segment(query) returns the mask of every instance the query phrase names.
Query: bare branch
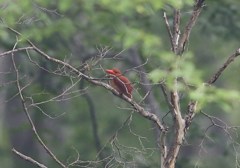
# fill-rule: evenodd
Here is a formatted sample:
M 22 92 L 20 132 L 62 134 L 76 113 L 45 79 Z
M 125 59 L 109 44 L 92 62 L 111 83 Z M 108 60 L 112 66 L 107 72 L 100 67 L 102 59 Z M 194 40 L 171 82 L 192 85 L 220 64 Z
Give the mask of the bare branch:
M 6 56 L 6 55 L 15 53 L 16 52 L 24 51 L 28 50 L 32 50 L 35 48 L 33 47 L 22 47 L 24 48 L 19 48 L 8 51 L 1 53 L 0 52 L 0 57 Z
M 181 115 L 181 111 L 179 103 L 179 95 L 176 89 L 175 90 L 171 92 L 171 103 L 173 107 L 172 109 L 171 109 L 174 120 L 175 126 L 175 137 L 173 142 L 169 150 L 164 164 L 165 166 L 170 168 L 174 167 L 178 154 L 184 138 L 184 134 L 185 122 Z M 175 79 L 175 86 L 177 82 Z
M 240 48 L 238 48 L 233 54 L 228 57 L 228 58 L 222 66 L 223 67 L 220 67 L 216 73 L 207 81 L 207 84 L 211 85 L 212 84 L 217 80 L 222 73 L 230 64 L 231 63 L 235 60 L 235 58 L 239 56 L 240 54 Z
M 177 55 L 180 55 L 184 52 L 186 43 L 188 42 L 190 34 L 192 29 L 195 24 L 198 17 L 201 12 L 202 9 L 204 5 L 204 0 L 197 0 L 195 6 L 194 4 L 194 8 L 190 19 L 188 23 L 185 28 L 185 29 L 180 39 L 178 46 Z
M 43 168 L 47 168 L 47 166 L 45 166 L 45 165 L 38 162 L 32 158 L 23 154 L 19 152 L 13 148 L 12 151 L 13 152 L 18 156 L 23 159 L 37 166 L 38 167 Z
M 81 79 L 80 77 L 76 82 L 73 83 L 61 93 L 56 96 L 40 102 L 32 102 L 32 104 L 28 106 L 36 106 L 42 104 L 48 103 L 54 101 L 62 101 L 66 99 L 70 99 L 69 98 L 59 99 L 61 97 L 65 96 L 69 94 L 71 94 L 75 92 L 80 92 L 80 95 L 77 96 L 79 96 L 84 94 L 87 89 L 87 88 L 80 90 L 75 91 L 73 92 L 69 92 L 70 90 L 78 84 Z

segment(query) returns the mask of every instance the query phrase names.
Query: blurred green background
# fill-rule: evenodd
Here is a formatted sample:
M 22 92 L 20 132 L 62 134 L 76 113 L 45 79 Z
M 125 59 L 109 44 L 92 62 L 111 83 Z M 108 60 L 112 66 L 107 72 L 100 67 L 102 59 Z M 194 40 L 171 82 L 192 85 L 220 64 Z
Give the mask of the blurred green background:
M 197 89 L 187 90 L 184 86 L 180 86 L 182 111 L 185 115 L 188 101 L 192 99 L 199 100 L 201 109 L 206 113 L 218 117 L 230 126 L 240 125 L 239 116 L 240 103 L 239 88 L 240 78 L 239 73 L 240 61 L 236 60 L 231 66 L 226 69 L 215 85 L 208 89 L 200 87 L 207 80 L 239 46 L 240 32 L 240 1 L 232 0 L 208 0 L 192 32 L 184 54 L 179 62 L 171 52 L 169 39 L 163 17 L 163 11 L 166 11 L 171 26 L 173 18 L 173 8 L 181 8 L 181 31 L 192 13 L 193 0 L 151 0 L 57 0 L 48 1 L 36 0 L 0 0 L 0 53 L 11 50 L 16 42 L 16 35 L 5 27 L 12 27 L 23 34 L 18 40 L 18 47 L 28 46 L 25 39 L 30 39 L 43 51 L 54 57 L 65 61 L 80 69 L 85 65 L 89 65 L 85 73 L 100 79 L 106 77 L 103 69 L 115 67 L 120 68 L 133 83 L 135 89 L 133 96 L 136 101 L 140 102 L 149 89 L 160 111 L 160 116 L 167 114 L 168 108 L 158 84 L 163 78 L 170 89 L 173 76 L 178 75 L 183 77 L 185 82 Z M 156 142 L 153 125 L 149 121 L 134 113 L 129 105 L 103 88 L 94 86 L 85 81 L 77 79 L 65 72 L 64 68 L 47 61 L 34 52 L 28 52 L 23 51 L 15 54 L 20 75 L 20 82 L 22 86 L 30 84 L 24 91 L 30 114 L 42 139 L 58 158 L 64 163 L 69 164 L 75 161 L 79 153 L 79 161 L 69 167 L 102 167 L 107 162 L 109 167 L 160 167 L 160 157 Z M 17 93 L 15 73 L 9 56 L 0 57 L 0 164 L 2 168 L 30 168 L 35 166 L 19 158 L 11 152 L 12 147 L 25 154 L 50 167 L 59 167 L 38 143 L 24 114 L 20 100 Z M 228 129 L 221 121 L 217 121 L 225 130 L 212 126 L 210 120 L 202 114 L 198 113 L 192 124 L 178 158 L 177 168 L 200 167 L 204 168 L 225 167 L 240 167 L 238 161 L 240 139 L 238 137 L 239 129 L 235 128 Z M 140 103 L 147 109 L 151 109 L 150 104 L 147 100 Z M 51 99 L 62 93 L 75 84 L 66 94 L 55 99 Z M 170 140 L 171 138 L 171 117 L 167 116 L 165 120 L 170 126 Z M 61 76 L 42 70 L 39 66 L 56 73 L 62 72 Z M 145 80 L 149 81 L 154 85 L 148 85 Z M 174 69 L 169 72 L 170 67 Z M 178 67 L 174 68 L 177 63 Z

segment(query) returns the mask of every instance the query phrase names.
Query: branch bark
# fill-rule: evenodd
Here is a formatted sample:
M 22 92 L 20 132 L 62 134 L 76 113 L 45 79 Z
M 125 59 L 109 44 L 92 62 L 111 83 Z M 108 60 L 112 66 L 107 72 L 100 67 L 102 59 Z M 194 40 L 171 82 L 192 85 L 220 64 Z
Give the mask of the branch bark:
M 171 103 L 172 107 L 171 111 L 173 116 L 175 129 L 175 137 L 173 142 L 171 145 L 170 150 L 169 150 L 166 158 L 164 164 L 165 168 L 173 168 L 175 167 L 175 163 L 181 146 L 184 138 L 184 134 L 185 122 L 183 118 L 182 117 L 181 112 L 179 99 L 179 95 L 177 89 L 175 89 L 175 90 L 171 92 Z M 177 80 L 175 80 L 175 85 L 177 85 Z M 177 88 L 177 86 L 174 87 Z

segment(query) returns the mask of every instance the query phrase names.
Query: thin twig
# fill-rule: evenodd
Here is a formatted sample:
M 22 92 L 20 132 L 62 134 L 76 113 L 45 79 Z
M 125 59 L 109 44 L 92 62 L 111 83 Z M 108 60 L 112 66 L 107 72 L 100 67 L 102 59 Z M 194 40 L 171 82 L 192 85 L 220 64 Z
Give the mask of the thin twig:
M 240 55 L 240 48 L 238 48 L 233 54 L 228 57 L 228 58 L 222 66 L 223 67 L 220 67 L 216 73 L 207 81 L 207 84 L 211 85 L 212 84 L 217 80 L 222 73 L 230 64 L 230 63 L 234 61 L 234 59 Z
M 15 49 L 1 53 L 0 52 L 0 57 L 7 56 L 5 55 L 11 54 L 17 52 L 29 50 L 33 50 L 35 48 L 33 47 L 29 46 L 31 47 L 27 47 L 19 48 Z
M 214 126 L 223 130 L 224 130 L 224 131 L 229 137 L 232 141 L 234 141 L 232 136 L 229 131 L 231 129 L 236 127 L 232 126 L 228 126 L 227 123 L 226 123 L 222 120 L 221 119 L 214 116 L 212 116 L 202 111 L 200 111 L 200 113 L 207 117 L 211 122 L 213 126 Z M 218 121 L 219 123 L 219 124 L 217 123 Z
M 173 106 L 170 99 L 169 98 L 167 93 L 167 89 L 165 84 L 163 83 L 164 84 L 160 84 L 161 89 L 163 93 L 165 100 L 165 101 L 168 105 L 170 111 L 173 107 Z

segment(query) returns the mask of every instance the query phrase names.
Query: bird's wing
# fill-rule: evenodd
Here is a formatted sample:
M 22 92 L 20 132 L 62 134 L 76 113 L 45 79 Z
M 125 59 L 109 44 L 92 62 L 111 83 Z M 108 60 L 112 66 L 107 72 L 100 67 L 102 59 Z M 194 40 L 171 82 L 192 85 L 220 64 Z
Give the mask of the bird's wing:
M 120 92 L 128 94 L 130 94 L 130 96 L 133 89 L 133 87 L 132 87 L 130 82 L 127 78 L 123 76 L 118 76 L 120 77 L 115 77 L 113 80 L 114 84 L 117 86 L 120 91 Z

